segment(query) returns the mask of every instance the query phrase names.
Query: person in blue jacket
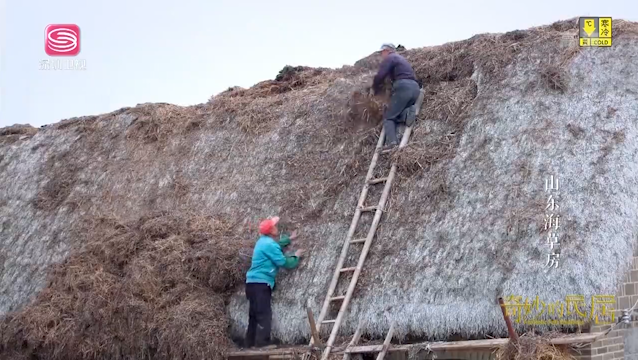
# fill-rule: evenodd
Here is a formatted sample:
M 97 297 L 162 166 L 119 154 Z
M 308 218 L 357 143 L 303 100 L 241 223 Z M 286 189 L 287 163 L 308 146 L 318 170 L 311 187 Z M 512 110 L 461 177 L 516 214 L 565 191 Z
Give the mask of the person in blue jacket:
M 284 255 L 283 249 L 291 243 L 296 237 L 296 231 L 289 236 L 282 234 L 278 242 L 273 238 L 279 235 L 277 225 L 280 217 L 272 217 L 261 222 L 259 228 L 260 236 L 254 248 L 251 266 L 247 273 L 245 293 L 249 303 L 249 321 L 245 341 L 245 347 L 274 347 L 270 342 L 270 337 L 272 317 L 271 304 L 271 295 L 275 285 L 275 280 L 279 267 L 290 269 L 294 268 L 299 264 L 299 259 L 305 251 L 298 249 L 293 256 Z

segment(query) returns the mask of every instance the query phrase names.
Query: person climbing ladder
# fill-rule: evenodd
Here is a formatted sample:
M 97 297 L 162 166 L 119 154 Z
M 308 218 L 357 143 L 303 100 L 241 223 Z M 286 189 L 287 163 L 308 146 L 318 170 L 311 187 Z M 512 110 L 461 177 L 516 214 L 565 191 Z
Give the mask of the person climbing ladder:
M 420 88 L 413 70 L 411 66 L 407 60 L 396 52 L 396 48 L 391 44 L 384 44 L 381 48 L 381 55 L 383 59 L 377 74 L 374 78 L 372 86 L 375 96 L 379 93 L 384 80 L 389 76 L 392 81 L 392 92 L 389 105 L 385 113 L 383 122 L 385 130 L 386 142 L 384 150 L 391 149 L 398 145 L 396 130 L 398 123 L 406 122 L 406 126 L 411 126 L 413 119 L 408 114 L 409 110 L 416 102 L 420 94 Z

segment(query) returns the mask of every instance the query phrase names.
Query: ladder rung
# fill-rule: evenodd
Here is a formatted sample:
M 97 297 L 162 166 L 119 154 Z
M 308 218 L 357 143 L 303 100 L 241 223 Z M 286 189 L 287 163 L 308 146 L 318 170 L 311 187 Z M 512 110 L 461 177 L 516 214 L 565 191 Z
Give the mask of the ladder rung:
M 366 240 L 366 238 L 363 238 L 359 239 L 354 239 L 350 241 L 351 244 L 358 243 L 364 243 Z
M 356 269 L 356 267 L 350 267 L 348 268 L 343 268 L 339 271 L 342 272 L 355 271 Z
M 326 324 L 335 323 L 336 321 L 336 319 L 331 319 L 333 320 L 326 320 L 322 321 L 322 324 Z
M 365 207 L 361 208 L 361 212 L 374 211 L 378 210 L 377 209 L 377 206 L 368 206 L 370 207 Z
M 396 147 L 394 148 L 383 150 L 379 153 L 384 154 L 393 153 L 396 149 Z
M 337 301 L 346 299 L 345 298 L 345 296 L 335 296 L 337 297 L 333 297 L 329 300 L 333 301 Z
M 388 177 L 384 177 L 382 178 L 378 178 L 369 180 L 368 184 L 372 185 L 375 184 L 387 181 Z

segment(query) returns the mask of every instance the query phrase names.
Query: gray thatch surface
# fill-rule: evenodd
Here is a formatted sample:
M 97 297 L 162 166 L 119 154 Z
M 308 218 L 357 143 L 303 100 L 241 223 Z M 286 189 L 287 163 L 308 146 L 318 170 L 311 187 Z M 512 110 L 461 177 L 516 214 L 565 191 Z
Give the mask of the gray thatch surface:
M 517 34 L 483 36 L 460 43 L 407 52 L 426 88 L 425 108 L 400 172 L 341 333 L 351 333 L 361 316 L 367 320 L 366 332 L 379 336 L 388 329 L 388 319 L 395 319 L 398 334 L 442 338 L 503 333 L 504 327 L 496 296 L 514 294 L 556 301 L 568 294 L 612 294 L 628 266 L 635 240 L 638 218 L 636 153 L 638 82 L 638 35 L 616 31 L 613 48 L 579 50 L 560 40 L 577 32 L 572 26 L 535 30 L 520 38 Z M 237 233 L 249 234 L 259 218 L 280 213 L 288 225 L 303 227 L 299 244 L 310 251 L 299 269 L 281 274 L 274 297 L 274 335 L 288 342 L 301 341 L 309 335 L 304 304 L 308 298 L 318 314 L 356 203 L 378 129 L 357 132 L 344 114 L 351 93 L 370 83 L 364 60 L 359 67 L 336 70 L 305 70 L 283 83 L 266 82 L 248 90 L 232 89 L 206 104 L 185 108 L 165 104 L 145 105 L 108 114 L 65 121 L 30 134 L 0 136 L 0 314 L 23 307 L 45 284 L 46 269 L 80 247 L 86 238 L 76 234 L 82 219 L 108 216 L 128 221 L 151 211 L 188 212 L 236 219 L 246 226 Z M 544 268 L 548 248 L 542 228 L 546 198 L 544 179 L 550 173 L 560 178 L 561 268 L 550 271 Z M 247 321 L 247 304 L 240 288 L 228 306 L 234 335 L 242 333 Z M 514 65 L 499 69 L 497 52 Z

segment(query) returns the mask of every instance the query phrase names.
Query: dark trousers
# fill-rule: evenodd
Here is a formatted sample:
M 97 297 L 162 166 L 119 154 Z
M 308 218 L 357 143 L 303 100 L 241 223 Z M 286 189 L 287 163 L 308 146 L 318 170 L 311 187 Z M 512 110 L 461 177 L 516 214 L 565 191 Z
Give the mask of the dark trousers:
M 245 290 L 246 296 L 249 302 L 249 319 L 248 328 L 246 333 L 245 344 L 246 347 L 260 347 L 270 345 L 270 337 L 272 317 L 271 304 L 271 289 L 268 284 L 262 283 L 247 283 Z
M 398 124 L 406 121 L 410 107 L 415 105 L 420 93 L 419 85 L 415 80 L 402 79 L 394 82 L 392 88 L 392 92 L 389 106 L 384 116 L 384 121 L 383 121 L 385 130 L 386 144 L 397 143 L 396 128 Z

